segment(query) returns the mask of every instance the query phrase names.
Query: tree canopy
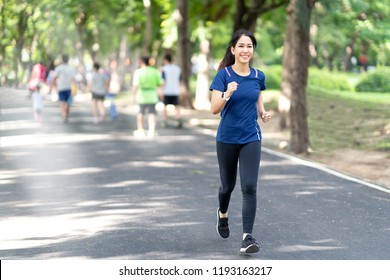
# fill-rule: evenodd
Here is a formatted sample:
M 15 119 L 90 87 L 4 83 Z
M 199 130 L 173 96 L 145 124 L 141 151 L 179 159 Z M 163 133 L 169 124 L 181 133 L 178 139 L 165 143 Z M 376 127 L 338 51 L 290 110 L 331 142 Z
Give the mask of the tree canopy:
M 35 61 L 42 60 L 47 64 L 64 52 L 84 63 L 96 60 L 107 62 L 114 57 L 128 57 L 132 60 L 144 52 L 159 59 L 165 51 L 177 53 L 177 21 L 179 16 L 175 0 L 112 0 L 108 1 L 80 0 L 53 1 L 49 0 L 0 0 L 0 26 L 1 30 L 0 53 L 0 84 L 22 85 L 26 78 L 26 71 Z M 310 33 L 310 46 L 311 64 L 321 68 L 347 71 L 351 69 L 351 57 L 358 57 L 363 54 L 367 56 L 370 65 L 388 65 L 390 61 L 390 23 L 388 19 L 390 15 L 390 0 L 344 0 L 340 1 L 316 1 L 312 13 Z M 266 0 L 262 1 L 240 0 L 233 1 L 227 0 L 216 1 L 206 0 L 188 1 L 188 22 L 191 56 L 198 54 L 201 42 L 206 38 L 210 43 L 209 59 L 215 63 L 221 59 L 232 31 L 240 26 L 252 29 L 259 39 L 259 47 L 257 51 L 257 62 L 264 64 L 281 64 L 283 50 L 287 0 Z M 120 56 L 125 50 L 126 56 Z

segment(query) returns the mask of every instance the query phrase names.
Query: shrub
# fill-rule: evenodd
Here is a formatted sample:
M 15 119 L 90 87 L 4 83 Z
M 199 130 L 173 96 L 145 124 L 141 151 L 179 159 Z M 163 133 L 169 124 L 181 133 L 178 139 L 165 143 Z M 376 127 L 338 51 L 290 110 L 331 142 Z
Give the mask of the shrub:
M 280 89 L 281 82 L 282 78 L 282 66 L 280 65 L 276 65 L 272 66 L 268 66 L 260 69 L 264 72 L 266 79 L 266 83 L 267 89 Z
M 360 82 L 356 85 L 355 90 L 358 92 L 390 92 L 390 70 L 388 69 L 379 69 L 381 70 L 377 70 L 374 72 L 370 72 L 364 75 Z
M 352 91 L 353 89 L 348 80 L 346 76 L 340 73 L 334 73 L 314 68 L 310 68 L 309 72 L 308 85 L 331 90 Z M 268 89 L 280 89 L 282 78 L 282 65 L 273 65 L 264 68 L 263 70 L 266 76 L 266 84 Z
M 319 87 L 325 89 L 333 90 L 348 91 L 352 91 L 353 89 L 348 80 L 346 76 L 340 73 L 335 72 L 335 73 L 323 70 L 319 70 L 314 68 L 310 68 L 309 72 L 309 76 L 308 85 Z

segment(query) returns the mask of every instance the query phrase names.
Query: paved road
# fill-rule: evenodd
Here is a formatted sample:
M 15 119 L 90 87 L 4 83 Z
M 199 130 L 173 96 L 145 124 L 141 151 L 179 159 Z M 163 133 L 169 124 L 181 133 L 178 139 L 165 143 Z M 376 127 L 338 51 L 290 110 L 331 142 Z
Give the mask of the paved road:
M 241 195 L 238 187 L 234 193 L 229 211 L 232 235 L 227 241 L 218 238 L 215 229 L 216 196 L 219 182 L 214 138 L 188 126 L 181 130 L 171 128 L 159 129 L 159 136 L 151 139 L 141 139 L 131 136 L 135 123 L 134 115 L 123 111 L 117 122 L 93 125 L 89 103 L 76 101 L 69 124 L 62 124 L 57 103 L 46 101 L 43 125 L 34 123 L 26 92 L 4 89 L 0 90 L 1 103 L 0 196 L 0 259 L 41 259 L 64 258 L 89 259 L 200 259 L 281 259 L 285 260 L 330 259 L 390 259 L 390 194 L 300 163 L 267 150 L 263 151 L 258 193 L 258 214 L 256 218 L 254 235 L 261 244 L 261 252 L 250 257 L 239 255 L 241 232 Z

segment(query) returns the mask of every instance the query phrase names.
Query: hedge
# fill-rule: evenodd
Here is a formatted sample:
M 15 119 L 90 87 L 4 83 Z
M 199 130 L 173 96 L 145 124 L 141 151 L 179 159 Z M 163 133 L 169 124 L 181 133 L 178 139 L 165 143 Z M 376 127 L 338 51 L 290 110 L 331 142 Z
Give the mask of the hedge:
M 389 93 L 390 91 L 390 69 L 379 69 L 374 72 L 367 72 L 356 86 L 355 89 L 358 92 L 374 92 Z

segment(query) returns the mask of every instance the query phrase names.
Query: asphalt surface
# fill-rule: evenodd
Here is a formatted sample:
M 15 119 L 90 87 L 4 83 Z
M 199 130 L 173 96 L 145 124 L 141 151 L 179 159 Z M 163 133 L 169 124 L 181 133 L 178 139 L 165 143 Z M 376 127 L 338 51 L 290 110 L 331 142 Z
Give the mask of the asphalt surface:
M 216 259 L 321 260 L 390 260 L 390 194 L 370 187 L 363 183 L 347 179 L 275 154 L 268 150 L 263 150 L 258 190 L 258 208 L 253 235 L 261 244 L 261 252 L 250 256 L 240 255 L 241 235 L 241 194 L 238 180 L 229 211 L 231 237 L 224 241 L 217 236 L 215 228 L 219 180 L 214 137 L 186 124 L 183 129 L 157 127 L 159 136 L 152 138 L 137 138 L 132 135 L 135 125 L 134 111 L 122 109 L 118 121 L 93 125 L 89 101 L 75 101 L 69 123 L 63 124 L 60 117 L 58 103 L 46 99 L 43 124 L 38 124 L 33 121 L 31 105 L 26 92 L 1 88 L 0 93 L 1 103 L 0 146 L 0 259 L 102 259 L 175 260 L 196 259 L 201 260 Z

